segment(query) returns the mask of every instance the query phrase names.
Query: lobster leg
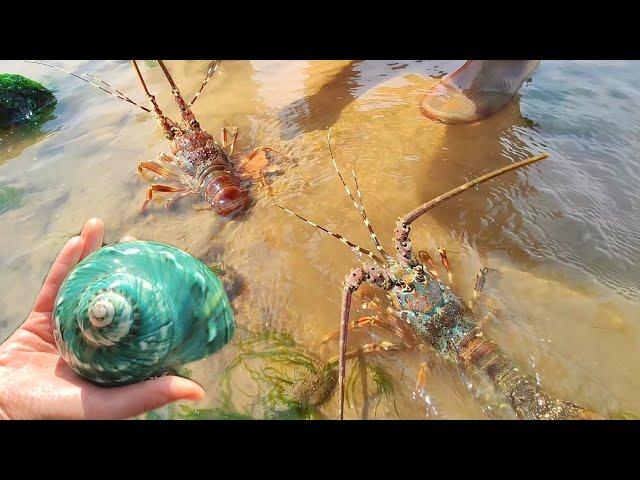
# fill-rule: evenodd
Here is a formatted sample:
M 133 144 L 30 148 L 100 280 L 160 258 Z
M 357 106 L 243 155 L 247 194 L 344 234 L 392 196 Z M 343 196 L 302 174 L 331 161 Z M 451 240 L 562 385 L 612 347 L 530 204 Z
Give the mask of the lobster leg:
M 475 279 L 473 295 L 472 299 L 469 302 L 469 308 L 472 309 L 474 308 L 484 288 L 486 280 L 486 275 L 488 272 L 488 268 L 482 267 L 476 275 Z M 487 314 L 477 323 L 480 328 L 484 328 L 487 324 L 491 322 L 494 316 L 495 311 L 491 307 L 491 312 Z
M 347 275 L 344 282 L 342 302 L 339 346 L 338 375 L 339 397 L 339 419 L 342 420 L 344 415 L 344 397 L 345 391 L 344 384 L 347 355 L 347 337 L 352 297 L 354 293 L 364 281 L 370 283 L 389 291 L 396 283 L 392 280 L 393 276 L 385 269 L 371 265 L 367 265 L 354 269 Z
M 474 301 L 478 299 L 484 287 L 486 279 L 486 274 L 488 273 L 488 269 L 484 266 L 476 275 L 474 287 L 473 298 Z
M 267 180 L 267 174 L 274 173 L 279 173 L 283 171 L 280 167 L 274 165 L 270 165 L 270 159 L 263 152 L 272 152 L 282 156 L 288 159 L 288 157 L 280 152 L 269 147 L 260 147 L 255 149 L 238 163 L 238 169 L 245 178 L 250 178 L 261 183 L 269 192 L 270 196 L 273 196 L 272 188 Z M 262 158 L 254 159 L 261 153 L 263 153 Z M 231 151 L 233 151 L 233 142 L 232 147 Z
M 387 341 L 383 341 L 376 343 L 371 343 L 365 344 L 352 351 L 351 351 L 346 354 L 346 358 L 349 359 L 363 355 L 374 354 L 382 353 L 392 351 L 402 351 L 408 348 L 405 344 L 399 343 L 394 343 Z
M 185 196 L 197 193 L 196 191 L 190 189 L 186 191 L 179 193 L 178 194 L 171 197 L 166 201 L 166 207 L 168 208 L 172 207 L 175 202 L 179 199 Z
M 453 277 L 450 267 L 450 263 L 447 257 L 446 249 L 441 247 L 438 247 L 438 253 L 440 254 L 441 260 L 442 263 L 446 270 L 448 274 L 448 279 L 450 283 L 453 287 L 454 284 Z
M 237 127 L 234 127 L 234 131 L 230 148 L 229 152 L 229 156 L 233 155 L 233 153 L 238 136 L 239 131 Z M 225 126 L 222 130 L 223 146 L 225 149 L 228 145 L 228 138 L 229 132 L 228 130 Z
M 413 394 L 413 398 L 423 404 L 426 410 L 425 413 L 430 417 L 434 417 L 438 418 L 440 415 L 434 404 L 434 400 L 429 393 L 429 380 L 431 371 L 427 362 L 422 362 L 419 367 L 416 377 L 416 381 Z
M 418 373 L 416 379 L 416 383 L 415 388 L 419 391 L 424 391 L 426 388 L 428 382 L 427 378 L 429 373 L 430 373 L 429 368 L 426 362 L 421 362 Z
M 149 171 L 153 172 L 163 177 L 175 179 L 179 178 L 176 173 L 172 171 L 168 168 L 156 162 L 139 162 L 137 169 L 139 174 L 142 175 Z
M 192 208 L 197 211 L 202 211 L 213 210 L 213 208 L 211 205 L 199 206 L 194 205 Z
M 153 197 L 153 192 L 183 192 L 187 191 L 187 187 L 178 187 L 166 185 L 158 184 L 153 184 L 148 187 L 145 200 L 139 212 L 142 213 L 145 211 L 146 207 Z
M 174 161 L 174 158 L 171 156 L 165 153 L 161 153 L 158 158 L 161 161 L 169 165 L 172 165 Z
M 348 329 L 353 330 L 368 327 L 378 327 L 387 331 L 399 338 L 405 340 L 407 333 L 400 327 L 374 316 L 365 316 L 349 323 Z M 328 334 L 320 340 L 320 343 L 326 343 L 341 334 L 339 329 Z
M 283 157 L 288 158 L 287 156 L 280 152 L 272 148 L 268 147 L 259 147 L 256 148 L 239 162 L 241 164 L 245 164 L 251 161 L 257 155 L 262 152 L 269 152 L 274 153 L 278 155 L 282 155 Z M 263 169 L 263 173 L 270 173 L 277 170 L 272 169 Z M 266 167 L 266 161 L 265 164 Z
M 418 258 L 421 264 L 428 266 L 429 272 L 434 278 L 438 279 L 439 275 L 436 268 L 435 263 L 429 254 L 425 251 L 418 251 Z

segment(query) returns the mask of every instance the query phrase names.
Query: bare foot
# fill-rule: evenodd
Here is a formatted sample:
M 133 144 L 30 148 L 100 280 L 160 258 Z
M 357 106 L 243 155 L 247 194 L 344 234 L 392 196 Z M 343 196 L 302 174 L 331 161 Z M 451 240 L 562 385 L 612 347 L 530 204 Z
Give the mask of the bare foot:
M 421 111 L 425 116 L 444 123 L 452 124 L 473 122 L 491 115 L 506 105 L 516 94 L 524 82 L 539 65 L 540 60 L 469 60 L 453 73 L 447 75 L 425 95 L 420 104 Z

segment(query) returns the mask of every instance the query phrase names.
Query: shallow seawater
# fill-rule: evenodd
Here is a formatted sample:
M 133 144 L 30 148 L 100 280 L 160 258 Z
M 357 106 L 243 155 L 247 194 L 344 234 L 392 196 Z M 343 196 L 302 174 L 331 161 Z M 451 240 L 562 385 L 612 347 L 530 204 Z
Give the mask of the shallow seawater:
M 437 258 L 436 246 L 447 247 L 458 291 L 465 300 L 471 296 L 474 275 L 482 265 L 490 269 L 481 303 L 487 332 L 526 370 L 535 374 L 547 391 L 606 415 L 620 410 L 640 412 L 640 238 L 639 150 L 640 62 L 623 61 L 544 61 L 514 100 L 494 116 L 471 125 L 442 125 L 423 117 L 418 106 L 424 92 L 438 77 L 462 64 L 455 61 L 225 61 L 193 108 L 203 127 L 217 136 L 223 126 L 239 126 L 237 160 L 259 145 L 278 149 L 295 161 L 270 178 L 269 189 L 256 181 L 250 192 L 255 202 L 245 216 L 229 221 L 201 208 L 202 200 L 185 196 L 169 211 L 157 200 L 145 215 L 138 214 L 148 183 L 136 174 L 137 162 L 153 160 L 169 147 L 153 117 L 74 78 L 44 66 L 0 60 L 0 72 L 21 73 L 55 90 L 59 104 L 38 128 L 0 132 L 0 186 L 19 189 L 23 196 L 15 208 L 0 210 L 0 341 L 24 320 L 57 250 L 93 215 L 105 219 L 108 243 L 127 235 L 174 244 L 207 262 L 220 261 L 239 274 L 241 287 L 233 299 L 238 324 L 251 329 L 267 328 L 290 332 L 296 341 L 328 359 L 337 353 L 335 343 L 321 349 L 319 339 L 338 327 L 342 279 L 359 260 L 343 244 L 274 207 L 276 202 L 370 249 L 367 231 L 334 172 L 326 145 L 327 128 L 332 127 L 332 146 L 348 181 L 350 166 L 357 174 L 366 209 L 382 243 L 389 251 L 396 217 L 441 193 L 482 174 L 545 150 L 551 155 L 546 161 L 489 182 L 436 208 L 412 226 L 413 245 Z M 484 418 L 491 415 L 477 406 L 455 370 L 427 352 L 386 353 L 381 362 L 394 376 L 397 403 L 358 402 L 346 412 L 349 418 Z M 130 64 L 120 61 L 60 61 L 52 63 L 74 71 L 97 75 L 146 106 L 146 102 Z M 233 353 L 233 348 L 188 367 L 209 392 L 201 407 L 215 405 L 220 370 Z M 168 66 L 186 97 L 196 91 L 208 67 L 208 61 L 169 61 Z M 166 113 L 175 117 L 178 112 L 160 68 L 144 62 L 143 73 Z M 414 388 L 421 363 L 428 363 L 426 387 Z M 357 295 L 351 318 L 368 313 Z M 323 409 L 330 416 L 337 414 L 336 396 Z M 350 336 L 354 343 L 375 340 L 375 334 Z

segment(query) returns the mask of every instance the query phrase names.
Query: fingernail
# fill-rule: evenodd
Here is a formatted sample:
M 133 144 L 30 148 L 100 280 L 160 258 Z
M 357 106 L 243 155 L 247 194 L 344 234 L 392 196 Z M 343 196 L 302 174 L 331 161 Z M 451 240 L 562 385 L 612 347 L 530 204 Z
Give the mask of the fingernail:
M 127 236 L 123 236 L 119 241 L 120 242 L 128 242 L 135 241 L 138 239 L 134 237 L 129 235 L 125 235 Z

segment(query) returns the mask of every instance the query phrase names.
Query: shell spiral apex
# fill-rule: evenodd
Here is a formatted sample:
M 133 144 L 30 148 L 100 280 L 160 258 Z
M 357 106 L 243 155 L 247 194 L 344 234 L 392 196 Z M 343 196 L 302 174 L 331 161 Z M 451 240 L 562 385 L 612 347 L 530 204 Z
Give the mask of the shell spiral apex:
M 217 351 L 233 337 L 235 326 L 232 308 L 220 280 L 198 259 L 174 247 L 156 242 L 134 241 L 103 247 L 87 257 L 74 268 L 62 285 L 55 302 L 53 316 L 54 337 L 62 358 L 79 374 L 101 385 L 110 386 L 129 384 L 166 373 L 183 364 L 203 358 Z

